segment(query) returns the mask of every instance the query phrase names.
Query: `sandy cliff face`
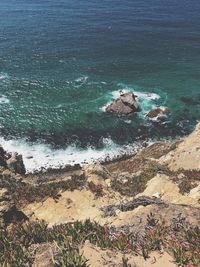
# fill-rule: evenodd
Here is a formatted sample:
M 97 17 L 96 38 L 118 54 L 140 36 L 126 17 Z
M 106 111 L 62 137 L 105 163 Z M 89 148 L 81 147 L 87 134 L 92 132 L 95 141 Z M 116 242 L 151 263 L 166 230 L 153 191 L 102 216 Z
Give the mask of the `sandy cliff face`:
M 33 218 L 43 219 L 51 226 L 55 224 L 71 222 L 78 220 L 84 220 L 89 218 L 102 224 L 106 223 L 116 225 L 125 225 L 128 219 L 133 220 L 133 218 L 139 216 L 143 210 L 147 213 L 151 208 L 151 204 L 147 207 L 140 206 L 140 207 L 131 211 L 123 212 L 118 211 L 115 217 L 105 218 L 102 212 L 102 208 L 109 205 L 115 205 L 124 202 L 130 201 L 132 197 L 128 195 L 122 195 L 114 190 L 111 184 L 114 184 L 117 176 L 122 180 L 121 186 L 123 187 L 127 182 L 128 179 L 133 179 L 132 183 L 134 183 L 134 176 L 140 174 L 142 169 L 147 169 L 148 164 L 153 166 L 158 163 L 162 167 L 153 177 L 146 182 L 145 190 L 142 191 L 135 195 L 135 198 L 142 196 L 157 198 L 172 204 L 188 205 L 194 207 L 200 207 L 199 201 L 200 197 L 199 185 L 200 181 L 195 181 L 194 186 L 185 194 L 181 193 L 178 183 L 172 179 L 173 175 L 171 173 L 167 174 L 165 170 L 164 174 L 161 169 L 167 167 L 174 172 L 180 169 L 200 169 L 200 124 L 198 124 L 194 132 L 178 144 L 176 148 L 165 155 L 163 155 L 165 147 L 170 151 L 172 146 L 168 143 L 164 144 L 158 144 L 157 149 L 155 145 L 143 151 L 138 155 L 122 162 L 111 164 L 107 167 L 110 171 L 100 165 L 90 165 L 83 170 L 86 176 L 87 182 L 86 187 L 82 190 L 77 190 L 72 192 L 68 191 L 62 192 L 60 198 L 56 201 L 52 198 L 48 198 L 42 203 L 32 203 L 26 206 L 23 210 L 27 216 L 33 215 Z M 88 186 L 91 182 L 96 187 L 100 186 L 103 192 L 103 196 L 97 197 Z M 127 188 L 133 185 L 127 183 Z M 128 174 L 128 178 L 123 176 Z M 123 172 L 127 169 L 128 172 Z M 182 177 L 180 173 L 178 176 Z
M 186 169 L 184 170 L 193 169 L 199 169 L 200 171 L 200 123 L 199 123 L 193 133 L 183 140 L 183 141 L 175 150 L 164 156 L 160 159 L 160 163 L 163 164 L 167 165 L 171 170 Z

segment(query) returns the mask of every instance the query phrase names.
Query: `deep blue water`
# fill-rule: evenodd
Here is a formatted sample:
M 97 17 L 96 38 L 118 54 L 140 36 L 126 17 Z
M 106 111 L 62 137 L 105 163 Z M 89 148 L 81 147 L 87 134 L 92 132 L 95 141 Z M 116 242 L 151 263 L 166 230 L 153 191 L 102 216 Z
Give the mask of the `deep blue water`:
M 111 139 L 115 144 L 122 145 L 132 143 L 139 139 L 150 138 L 164 138 L 189 133 L 200 117 L 200 0 L 156 0 L 152 1 L 146 0 L 41 0 L 0 0 L 0 134 L 5 140 L 21 139 L 33 142 L 40 142 L 49 144 L 55 148 L 65 148 L 73 144 L 80 148 L 91 146 L 102 149 L 105 144 L 105 138 Z M 107 116 L 102 108 L 113 99 L 117 91 L 123 89 L 138 93 L 142 112 L 129 118 L 119 118 Z M 171 110 L 171 115 L 165 124 L 159 124 L 148 121 L 144 114 L 156 106 L 165 106 Z

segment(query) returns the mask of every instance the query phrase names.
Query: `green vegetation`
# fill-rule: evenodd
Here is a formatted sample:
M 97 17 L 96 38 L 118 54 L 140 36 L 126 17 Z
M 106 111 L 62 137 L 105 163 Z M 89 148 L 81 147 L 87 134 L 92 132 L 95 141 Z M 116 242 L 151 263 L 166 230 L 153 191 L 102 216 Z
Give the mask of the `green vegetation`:
M 53 197 L 56 201 L 59 197 L 61 192 L 63 191 L 70 190 L 72 191 L 76 189 L 80 188 L 85 185 L 85 180 L 86 180 L 84 175 L 73 175 L 71 179 L 56 182 L 41 184 L 36 185 L 38 186 L 31 185 L 33 184 L 26 183 L 23 181 L 17 181 L 13 178 L 9 177 L 4 178 L 6 177 L 1 176 L 0 179 L 0 188 L 5 188 L 7 189 L 9 194 L 12 195 L 12 198 L 18 207 L 22 206 L 35 201 L 36 202 L 40 202 L 44 200 L 48 197 Z
M 181 194 L 186 194 L 190 192 L 190 190 L 194 188 L 199 184 L 200 180 L 200 171 L 196 170 L 185 170 L 181 169 L 176 172 L 173 173 L 173 180 L 178 184 L 180 191 Z
M 120 176 L 115 179 L 112 180 L 112 186 L 113 190 L 117 191 L 124 195 L 135 196 L 139 193 L 143 192 L 146 188 L 147 184 L 147 182 L 151 179 L 159 172 L 159 173 L 163 173 L 167 175 L 171 175 L 171 171 L 169 170 L 165 167 L 161 165 L 154 162 L 148 164 L 148 166 L 143 169 L 138 175 L 133 174 L 132 176 L 120 177 Z M 125 178 L 125 182 L 123 181 Z
M 84 222 L 78 222 L 56 226 L 50 229 L 47 226 L 44 222 L 23 222 L 11 225 L 7 228 L 0 228 L 0 266 L 6 266 L 17 267 L 30 266 L 34 261 L 34 255 L 32 247 L 36 244 L 40 245 L 45 243 L 54 244 L 59 248 L 59 259 L 55 262 L 55 266 L 78 267 L 88 267 L 87 261 L 79 251 L 79 246 L 88 240 L 93 244 L 101 248 L 108 248 L 112 250 L 118 250 L 124 253 L 132 252 L 136 255 L 140 255 L 147 259 L 151 251 L 158 250 L 165 250 L 172 254 L 176 262 L 181 266 L 199 266 L 200 262 L 200 228 L 189 225 L 183 218 L 179 218 L 173 221 L 171 225 L 167 225 L 163 222 L 156 219 L 154 215 L 150 214 L 147 219 L 147 223 L 145 232 L 141 237 L 136 233 L 129 231 L 125 233 L 121 230 L 99 225 L 88 220 Z M 128 266 L 128 260 L 123 257 L 123 266 Z
M 190 192 L 190 190 L 194 188 L 199 184 L 200 180 L 200 171 L 196 170 L 185 170 L 181 169 L 177 171 L 173 171 L 169 170 L 166 166 L 163 166 L 154 162 L 148 164 L 148 166 L 144 167 L 143 170 L 136 175 L 119 176 L 112 180 L 112 188 L 117 191 L 124 195 L 135 196 L 139 193 L 143 192 L 146 189 L 147 183 L 150 180 L 159 173 L 165 174 L 166 175 L 170 177 L 178 186 L 181 194 L 185 194 Z
M 88 186 L 91 192 L 94 193 L 97 198 L 100 197 L 104 196 L 103 195 L 103 186 L 99 184 L 97 185 L 91 181 L 91 182 L 88 183 Z

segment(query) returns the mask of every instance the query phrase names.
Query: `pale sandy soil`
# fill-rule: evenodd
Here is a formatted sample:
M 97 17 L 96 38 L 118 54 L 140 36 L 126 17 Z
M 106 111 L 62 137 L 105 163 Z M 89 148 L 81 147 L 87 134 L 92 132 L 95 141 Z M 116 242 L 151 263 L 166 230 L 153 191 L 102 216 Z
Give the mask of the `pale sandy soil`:
M 150 258 L 145 261 L 142 257 L 129 254 L 127 254 L 123 255 L 122 253 L 114 251 L 114 252 L 110 250 L 102 250 L 88 242 L 86 242 L 81 248 L 81 250 L 80 250 L 83 254 L 90 261 L 88 262 L 91 266 L 100 267 L 104 266 L 107 267 L 122 267 L 122 257 L 125 256 L 128 260 L 129 264 L 134 267 L 151 267 L 149 266 L 156 267 L 174 267 L 177 265 L 173 262 L 173 258 L 168 254 L 166 253 L 160 254 L 162 253 L 155 252 L 151 253 Z
M 179 145 L 176 149 L 160 159 L 160 163 L 168 165 L 169 168 L 173 170 L 177 170 L 182 168 L 187 170 L 188 169 L 200 169 L 200 125 L 199 123 L 196 127 L 195 131 L 186 138 Z
M 103 212 L 99 209 L 110 204 L 114 204 L 122 202 L 125 198 L 119 195 L 121 194 L 111 191 L 106 191 L 103 197 L 99 198 L 95 198 L 94 194 L 88 190 L 84 189 L 80 191 L 78 190 L 72 191 L 74 192 L 67 191 L 61 194 L 58 202 L 53 199 L 49 198 L 42 203 L 34 203 L 30 204 L 24 208 L 23 212 L 29 216 L 31 215 L 36 218 L 45 220 L 50 226 L 57 224 L 72 222 L 77 220 L 84 221 L 87 219 L 95 220 L 97 222 L 102 223 L 106 221 L 103 217 Z
M 187 195 L 182 195 L 179 191 L 179 187 L 169 179 L 171 178 L 163 174 L 158 174 L 152 179 L 147 183 L 147 188 L 141 193 L 137 195 L 138 197 L 142 195 L 151 197 L 154 196 L 158 197 L 168 202 L 175 204 L 180 204 L 191 205 L 195 207 L 200 207 L 199 198 L 200 198 L 199 187 L 200 186 L 198 186 L 192 190 L 192 192 Z

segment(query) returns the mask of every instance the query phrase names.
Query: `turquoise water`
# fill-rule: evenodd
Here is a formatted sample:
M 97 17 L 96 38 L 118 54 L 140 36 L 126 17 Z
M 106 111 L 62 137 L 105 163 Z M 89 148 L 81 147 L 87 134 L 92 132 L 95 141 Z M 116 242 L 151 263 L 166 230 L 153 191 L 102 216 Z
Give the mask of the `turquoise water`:
M 196 0 L 171 0 L 167 1 L 157 0 L 151 2 L 147 0 L 101 0 L 84 0 L 80 1 L 74 0 L 17 0 L 0 0 L 0 128 L 1 142 L 9 149 L 14 149 L 22 153 L 26 150 L 30 150 L 32 155 L 37 150 L 41 153 L 44 160 L 39 163 L 36 159 L 27 161 L 27 166 L 47 165 L 49 154 L 55 153 L 57 163 L 63 164 L 82 161 L 91 157 L 97 158 L 115 150 L 115 157 L 124 146 L 135 144 L 141 140 L 167 138 L 183 135 L 191 131 L 196 123 L 200 118 L 200 12 L 200 2 Z M 126 118 L 118 118 L 106 115 L 104 111 L 106 105 L 116 97 L 119 90 L 132 91 L 138 93 L 141 110 L 139 114 Z M 165 123 L 161 124 L 149 121 L 144 114 L 158 106 L 168 107 L 172 113 Z M 70 162 L 66 159 L 77 150 L 80 155 L 80 160 L 73 158 Z M 61 161 L 59 155 L 65 151 Z M 54 165 L 54 156 L 50 165 Z

